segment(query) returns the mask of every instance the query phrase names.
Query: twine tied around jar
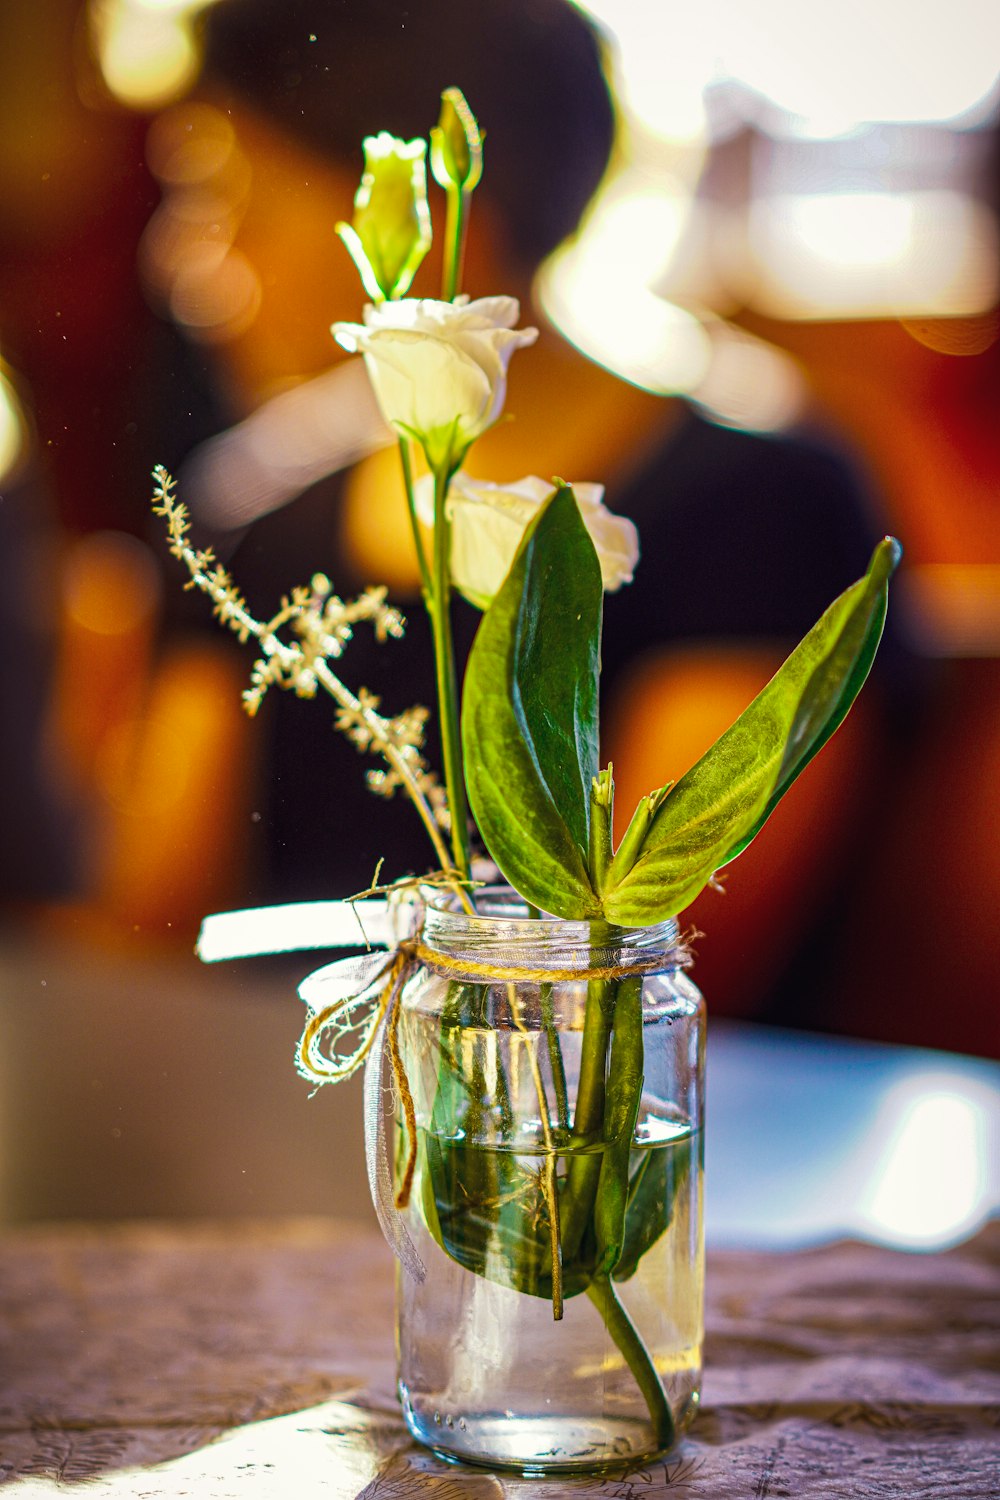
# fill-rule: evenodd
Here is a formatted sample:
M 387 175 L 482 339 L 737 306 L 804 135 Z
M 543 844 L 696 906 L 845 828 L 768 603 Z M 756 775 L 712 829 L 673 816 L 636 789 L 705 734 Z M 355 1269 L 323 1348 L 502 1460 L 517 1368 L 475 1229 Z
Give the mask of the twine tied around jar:
M 336 946 L 367 947 L 365 954 L 335 961 L 312 972 L 300 983 L 299 994 L 311 1013 L 296 1048 L 297 1070 L 314 1085 L 344 1080 L 364 1064 L 364 1127 L 367 1175 L 375 1212 L 386 1241 L 409 1275 L 420 1283 L 426 1272 L 399 1212 L 406 1207 L 416 1167 L 416 1113 L 398 1046 L 399 999 L 406 982 L 421 964 L 451 977 L 500 983 L 608 980 L 658 972 L 666 967 L 664 952 L 616 954 L 615 948 L 591 948 L 588 964 L 534 966 L 510 962 L 510 950 L 493 948 L 487 962 L 454 956 L 424 943 L 416 905 L 405 909 L 387 900 L 364 897 L 349 901 L 310 902 L 221 913 L 205 918 L 196 948 L 203 962 Z M 394 1185 L 390 1128 L 398 1100 L 407 1135 L 407 1158 L 398 1190 Z M 692 958 L 686 941 L 671 944 L 669 967 L 687 967 Z M 387 1086 L 384 1076 L 388 1062 L 391 1080 Z
M 387 1242 L 407 1272 L 418 1282 L 424 1279 L 425 1269 L 400 1216 L 409 1201 L 417 1160 L 417 1130 L 414 1103 L 399 1048 L 398 1033 L 401 993 L 412 974 L 422 965 L 448 977 L 507 983 L 517 981 L 542 984 L 569 981 L 611 980 L 663 970 L 663 954 L 629 954 L 614 961 L 572 966 L 529 966 L 498 961 L 495 954 L 488 963 L 448 954 L 424 944 L 420 927 L 411 938 L 399 938 L 389 950 L 336 961 L 310 974 L 298 990 L 311 1011 L 296 1050 L 296 1067 L 314 1085 L 344 1080 L 365 1064 L 364 1107 L 366 1162 L 374 1209 Z M 398 1186 L 394 1184 L 389 1128 L 397 1103 L 403 1118 L 408 1152 Z M 679 943 L 672 951 L 671 962 L 681 968 L 691 960 L 686 946 Z M 333 998 L 317 1007 L 316 1000 L 333 989 Z M 387 1061 L 392 1085 L 385 1087 L 384 1076 Z

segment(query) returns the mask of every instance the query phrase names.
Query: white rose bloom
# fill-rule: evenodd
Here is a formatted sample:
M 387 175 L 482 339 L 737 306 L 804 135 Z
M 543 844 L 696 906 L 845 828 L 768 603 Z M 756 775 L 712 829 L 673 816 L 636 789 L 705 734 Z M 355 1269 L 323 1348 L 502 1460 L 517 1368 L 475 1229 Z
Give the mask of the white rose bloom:
M 504 404 L 508 364 L 515 350 L 535 342 L 537 329 L 515 329 L 520 310 L 516 299 L 500 296 L 473 301 L 461 296 L 452 303 L 428 299 L 402 299 L 364 307 L 364 324 L 334 323 L 332 333 L 345 349 L 363 354 L 379 405 L 388 423 L 420 442 L 433 470 L 457 462 L 475 439 L 497 420 Z
M 448 493 L 447 508 L 452 525 L 450 567 L 453 583 L 478 608 L 486 609 L 506 576 L 528 524 L 555 487 L 534 475 L 504 486 L 476 480 L 459 470 L 453 477 Z M 630 519 L 612 514 L 603 504 L 603 485 L 581 482 L 572 486 L 584 522 L 597 550 L 605 591 L 614 591 L 632 579 L 639 554 L 637 529 Z M 434 525 L 434 489 L 432 476 L 425 476 L 415 485 L 416 512 L 425 524 Z

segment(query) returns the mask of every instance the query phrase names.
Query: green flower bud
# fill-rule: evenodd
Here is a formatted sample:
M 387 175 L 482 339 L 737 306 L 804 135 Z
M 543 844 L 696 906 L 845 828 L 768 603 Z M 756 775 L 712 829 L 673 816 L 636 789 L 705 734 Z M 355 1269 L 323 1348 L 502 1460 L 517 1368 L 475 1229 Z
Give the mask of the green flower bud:
M 452 86 L 443 92 L 438 125 L 431 130 L 431 169 L 436 180 L 444 189 L 455 186 L 470 192 L 478 183 L 482 174 L 482 136 L 477 122 L 460 90 Z
M 357 267 L 366 291 L 376 303 L 404 296 L 431 243 L 432 235 L 426 188 L 426 142 L 422 140 L 403 141 L 386 132 L 364 139 L 365 168 L 355 200 L 352 224 L 340 223 L 335 227 Z

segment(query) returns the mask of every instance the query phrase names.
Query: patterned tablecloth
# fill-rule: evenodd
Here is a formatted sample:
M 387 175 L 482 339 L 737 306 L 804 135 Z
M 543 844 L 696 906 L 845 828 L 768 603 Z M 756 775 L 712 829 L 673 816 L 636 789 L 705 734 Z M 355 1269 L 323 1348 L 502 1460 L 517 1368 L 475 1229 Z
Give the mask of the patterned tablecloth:
M 904 1500 L 997 1500 L 1000 1482 L 1000 1225 L 992 1225 L 966 1246 L 934 1256 L 909 1255 L 853 1243 L 785 1254 L 717 1253 L 709 1257 L 707 1368 L 702 1411 L 677 1454 L 631 1475 L 599 1480 L 525 1480 L 451 1468 L 411 1444 L 393 1394 L 392 1271 L 383 1242 L 351 1226 L 300 1220 L 245 1223 L 30 1226 L 0 1236 L 0 1480 L 12 1495 L 94 1495 L 302 1500 L 544 1500 L 583 1495 L 620 1500 L 739 1500 L 894 1497 Z

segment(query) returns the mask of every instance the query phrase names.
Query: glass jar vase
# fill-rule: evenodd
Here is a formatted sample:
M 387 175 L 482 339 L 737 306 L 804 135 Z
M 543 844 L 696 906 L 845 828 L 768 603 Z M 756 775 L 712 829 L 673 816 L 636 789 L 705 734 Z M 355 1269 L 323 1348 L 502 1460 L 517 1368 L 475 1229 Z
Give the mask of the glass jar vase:
M 419 966 L 402 990 L 397 1027 L 401 1079 L 412 1104 L 413 1139 L 399 1126 L 395 1181 L 406 1228 L 425 1270 L 424 1280 L 397 1271 L 398 1391 L 413 1435 L 444 1458 L 532 1474 L 618 1469 L 668 1450 L 693 1416 L 699 1396 L 703 1333 L 702 1147 L 704 1007 L 685 971 L 673 922 L 639 930 L 532 916 L 515 894 L 498 890 L 477 893 L 474 917 L 440 899 L 426 909 Z

